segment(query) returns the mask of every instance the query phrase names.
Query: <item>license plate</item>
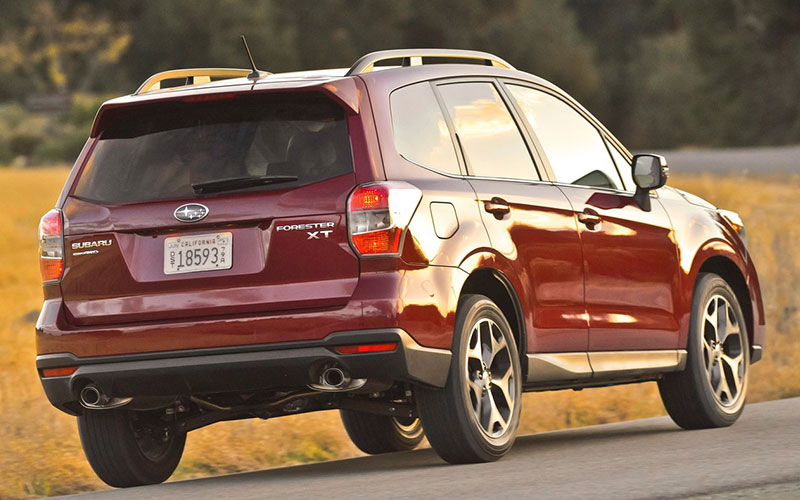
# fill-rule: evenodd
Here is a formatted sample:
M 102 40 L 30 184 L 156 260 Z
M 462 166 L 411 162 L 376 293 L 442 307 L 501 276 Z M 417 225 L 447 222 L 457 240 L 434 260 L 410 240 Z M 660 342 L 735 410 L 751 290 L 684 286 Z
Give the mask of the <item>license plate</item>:
M 232 265 L 232 233 L 227 232 L 165 238 L 164 247 L 164 274 L 170 274 L 187 273 L 192 272 L 231 269 Z

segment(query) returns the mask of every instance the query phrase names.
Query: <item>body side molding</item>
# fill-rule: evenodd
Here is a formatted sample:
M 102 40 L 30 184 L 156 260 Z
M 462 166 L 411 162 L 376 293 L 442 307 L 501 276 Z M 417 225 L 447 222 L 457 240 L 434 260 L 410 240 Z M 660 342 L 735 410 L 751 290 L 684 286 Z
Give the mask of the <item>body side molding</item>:
M 539 384 L 537 383 L 589 379 L 601 379 L 679 371 L 685 368 L 687 353 L 685 349 L 670 350 L 615 351 L 551 353 L 527 354 L 528 372 L 527 384 Z

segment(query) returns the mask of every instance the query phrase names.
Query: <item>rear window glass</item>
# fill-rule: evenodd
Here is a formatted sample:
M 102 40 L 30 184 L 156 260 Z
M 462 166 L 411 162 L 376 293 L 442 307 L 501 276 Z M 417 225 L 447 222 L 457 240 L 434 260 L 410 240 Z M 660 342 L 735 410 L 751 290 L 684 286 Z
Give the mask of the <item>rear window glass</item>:
M 224 189 L 224 193 L 293 188 L 352 172 L 352 160 L 344 110 L 322 95 L 305 93 L 300 95 L 256 94 L 237 96 L 215 101 L 152 103 L 109 111 L 112 115 L 76 186 L 75 196 L 89 200 L 111 203 L 124 203 L 198 197 L 197 185 L 216 181 L 254 177 L 294 176 L 297 180 L 272 184 Z
M 408 160 L 439 171 L 452 174 L 460 174 L 458 162 L 448 127 L 441 109 L 429 83 L 424 82 L 396 90 L 391 95 L 391 110 L 395 145 L 399 153 Z

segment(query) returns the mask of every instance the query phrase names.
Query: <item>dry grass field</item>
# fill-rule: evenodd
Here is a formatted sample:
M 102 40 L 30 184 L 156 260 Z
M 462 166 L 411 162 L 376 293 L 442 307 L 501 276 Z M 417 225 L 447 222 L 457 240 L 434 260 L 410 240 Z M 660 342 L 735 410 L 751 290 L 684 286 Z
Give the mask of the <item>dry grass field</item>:
M 0 215 L 0 366 L 0 498 L 25 498 L 91 490 L 105 487 L 92 472 L 81 451 L 74 419 L 52 408 L 42 392 L 34 367 L 34 341 L 33 326 L 41 301 L 36 255 L 36 226 L 39 218 L 54 202 L 68 171 L 64 169 L 0 169 Z M 769 337 L 764 360 L 753 368 L 750 402 L 800 395 L 800 300 L 796 289 L 800 280 L 800 176 L 786 177 L 737 177 L 685 176 L 670 180 L 672 185 L 694 192 L 721 207 L 739 211 L 747 225 L 751 250 L 759 270 L 766 301 Z M 192 433 L 174 480 L 184 478 L 353 456 L 359 453 L 348 440 L 334 411 L 267 421 L 247 421 L 218 424 Z M 525 395 L 522 429 L 525 433 L 663 414 L 654 383 L 622 387 Z

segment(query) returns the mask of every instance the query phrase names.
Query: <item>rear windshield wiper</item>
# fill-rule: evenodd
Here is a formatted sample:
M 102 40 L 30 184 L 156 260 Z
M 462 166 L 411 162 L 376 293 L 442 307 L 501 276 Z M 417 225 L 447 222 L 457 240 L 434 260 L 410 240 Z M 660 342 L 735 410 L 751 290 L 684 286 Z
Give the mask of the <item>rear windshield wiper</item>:
M 233 178 L 229 178 L 192 184 L 193 191 L 198 194 L 206 194 L 241 189 L 257 186 L 290 182 L 298 180 L 298 176 L 279 175 L 274 176 L 253 176 Z

